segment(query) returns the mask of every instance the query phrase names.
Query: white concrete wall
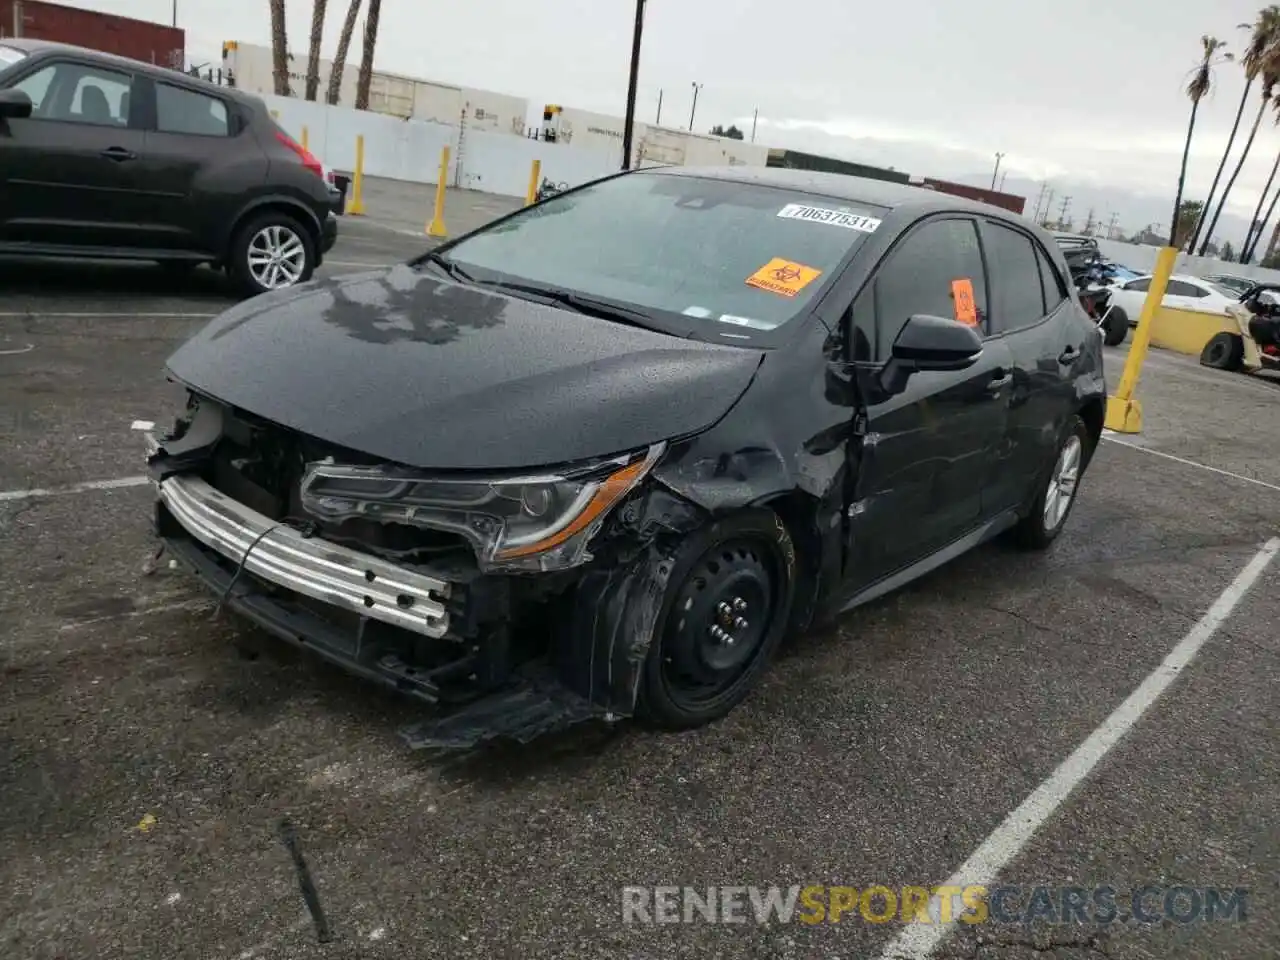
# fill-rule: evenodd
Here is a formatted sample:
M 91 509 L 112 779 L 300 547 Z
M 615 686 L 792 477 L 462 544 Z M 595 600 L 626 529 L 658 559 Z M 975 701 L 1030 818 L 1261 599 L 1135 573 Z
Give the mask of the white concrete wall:
M 556 182 L 574 186 L 617 172 L 621 165 L 621 150 L 589 149 L 501 134 L 468 129 L 463 137 L 462 158 L 456 186 L 502 195 L 520 197 L 526 194 L 534 158 L 541 160 L 541 176 Z

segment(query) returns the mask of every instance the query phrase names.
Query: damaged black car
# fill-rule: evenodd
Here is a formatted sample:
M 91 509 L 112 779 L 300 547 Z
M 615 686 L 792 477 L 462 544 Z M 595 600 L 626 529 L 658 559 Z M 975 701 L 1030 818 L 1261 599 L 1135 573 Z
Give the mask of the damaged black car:
M 1062 532 L 1102 430 L 1105 400 L 1100 333 L 1072 295 L 1063 255 L 1044 231 L 1005 211 L 931 191 L 827 173 L 737 167 L 639 169 L 563 192 L 397 266 L 266 294 L 223 313 L 170 357 L 167 375 L 187 389 L 188 407 L 149 453 L 158 537 L 235 612 L 359 675 L 434 705 L 409 736 L 414 744 L 456 746 L 503 734 L 523 740 L 583 718 L 636 716 L 664 728 L 691 728 L 721 718 L 749 694 L 784 637 L 880 596 L 1002 533 L 1030 548 L 1045 548 Z

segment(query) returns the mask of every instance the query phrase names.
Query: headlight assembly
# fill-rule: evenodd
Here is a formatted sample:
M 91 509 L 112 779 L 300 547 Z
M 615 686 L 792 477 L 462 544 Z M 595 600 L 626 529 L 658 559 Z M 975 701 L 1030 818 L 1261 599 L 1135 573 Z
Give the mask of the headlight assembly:
M 418 526 L 459 534 L 471 544 L 482 569 L 492 571 L 549 571 L 573 567 L 588 559 L 587 546 L 612 508 L 641 482 L 664 451 L 665 444 L 655 444 L 645 451 L 558 473 L 507 477 L 433 478 L 400 468 L 346 466 L 326 462 L 309 464 L 301 485 L 302 506 L 312 515 L 337 522 L 357 518 Z

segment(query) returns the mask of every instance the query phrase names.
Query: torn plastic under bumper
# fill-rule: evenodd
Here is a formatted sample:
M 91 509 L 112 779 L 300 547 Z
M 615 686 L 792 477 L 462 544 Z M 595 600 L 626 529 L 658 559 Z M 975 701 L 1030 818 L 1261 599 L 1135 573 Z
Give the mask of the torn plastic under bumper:
M 448 631 L 449 619 L 445 605 L 451 589 L 450 583 L 319 538 L 308 537 L 294 528 L 277 523 L 230 498 L 196 476 L 171 475 L 158 484 L 159 498 L 176 520 L 193 537 L 239 565 L 242 561 L 245 572 L 303 595 L 332 604 L 388 624 L 431 637 L 442 637 Z

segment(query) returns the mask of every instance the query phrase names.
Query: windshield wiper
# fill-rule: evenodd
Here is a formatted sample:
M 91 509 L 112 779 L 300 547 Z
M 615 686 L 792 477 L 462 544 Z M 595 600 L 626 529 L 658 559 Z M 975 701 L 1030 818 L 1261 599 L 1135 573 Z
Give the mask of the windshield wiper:
M 415 262 L 414 266 L 426 262 L 434 264 L 442 270 L 453 280 L 466 283 L 477 283 L 476 279 L 452 260 L 433 250 L 429 252 Z
M 493 280 L 489 285 L 495 288 L 531 297 L 549 304 L 567 308 L 575 312 L 650 330 L 654 330 L 653 318 L 647 313 L 582 294 L 557 288 Z

